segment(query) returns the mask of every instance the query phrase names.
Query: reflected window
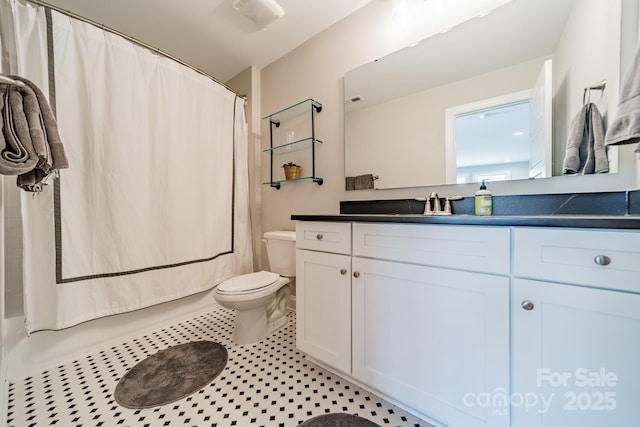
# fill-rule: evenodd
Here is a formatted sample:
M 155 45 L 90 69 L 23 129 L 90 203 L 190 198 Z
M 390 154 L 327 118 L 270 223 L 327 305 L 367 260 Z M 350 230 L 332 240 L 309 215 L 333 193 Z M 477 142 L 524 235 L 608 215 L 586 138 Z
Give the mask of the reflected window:
M 486 173 L 476 174 L 473 179 L 473 182 L 492 181 L 505 181 L 511 179 L 511 175 L 510 170 L 504 170 L 502 171 L 498 171 Z
M 529 137 L 529 99 L 519 102 L 505 104 L 461 114 L 455 116 L 456 172 L 458 183 L 488 181 L 499 181 L 513 179 L 525 179 L 529 177 L 529 160 L 530 156 Z

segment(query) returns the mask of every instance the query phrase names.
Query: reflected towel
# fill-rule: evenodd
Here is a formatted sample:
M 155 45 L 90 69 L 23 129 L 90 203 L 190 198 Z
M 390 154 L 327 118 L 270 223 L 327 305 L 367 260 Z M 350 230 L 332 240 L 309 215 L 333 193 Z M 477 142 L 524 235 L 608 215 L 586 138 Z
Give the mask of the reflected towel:
M 345 177 L 345 189 L 346 191 L 350 191 L 355 190 L 355 177 Z
M 608 172 L 609 167 L 604 140 L 604 135 L 603 120 L 597 107 L 594 103 L 590 103 L 583 106 L 580 111 L 572 121 L 567 144 L 563 166 L 563 174 L 583 174 L 604 173 Z
M 42 185 L 46 183 L 46 179 L 59 169 L 68 168 L 68 161 L 59 134 L 56 121 L 52 111 L 43 93 L 31 81 L 15 76 L 10 77 L 24 82 L 26 86 L 0 84 L 0 95 L 2 99 L 0 110 L 0 173 L 7 175 L 18 175 L 18 186 L 27 191 L 41 191 Z
M 630 144 L 640 142 L 640 44 L 636 51 L 633 63 L 622 83 L 620 95 L 620 100 L 616 117 L 610 124 L 606 133 L 605 142 L 606 145 L 619 145 Z M 640 144 L 635 148 L 635 153 L 640 153 Z
M 378 177 L 374 177 L 373 174 L 367 174 L 354 177 L 345 177 L 345 191 L 357 190 L 370 189 L 374 189 L 374 181 Z
M 363 175 L 360 175 L 355 177 L 355 185 L 354 183 L 355 190 L 372 189 L 374 189 L 374 178 L 372 174 L 367 174 Z

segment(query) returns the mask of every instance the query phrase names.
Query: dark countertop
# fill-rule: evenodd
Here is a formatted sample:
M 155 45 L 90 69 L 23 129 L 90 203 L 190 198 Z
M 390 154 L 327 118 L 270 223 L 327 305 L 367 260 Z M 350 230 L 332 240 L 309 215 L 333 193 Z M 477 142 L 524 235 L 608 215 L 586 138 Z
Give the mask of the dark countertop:
M 629 229 L 640 229 L 640 215 L 583 215 L 577 214 L 535 215 L 503 215 L 481 216 L 462 214 L 447 216 L 427 216 L 419 214 L 321 214 L 319 215 L 291 215 L 291 220 L 308 221 L 351 222 L 407 223 L 427 224 L 468 225 L 497 226 L 557 227 L 574 228 Z

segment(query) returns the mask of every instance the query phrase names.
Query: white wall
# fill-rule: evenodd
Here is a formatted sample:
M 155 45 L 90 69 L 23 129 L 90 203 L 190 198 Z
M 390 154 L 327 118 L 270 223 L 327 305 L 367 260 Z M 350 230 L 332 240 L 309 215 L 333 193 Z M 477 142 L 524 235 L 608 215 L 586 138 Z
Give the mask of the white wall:
M 249 135 L 248 142 L 249 146 L 248 155 L 250 211 L 250 218 L 252 233 L 253 257 L 253 271 L 261 270 L 262 245 L 261 240 L 261 189 L 260 159 L 261 155 L 260 132 L 260 81 L 259 70 L 255 67 L 249 67 L 226 83 L 232 89 L 246 97 L 245 109 Z
M 345 134 L 350 143 L 345 150 L 346 176 L 355 176 L 370 173 L 380 178 L 375 183 L 375 188 L 396 188 L 408 183 L 418 184 L 427 182 L 440 183 L 445 182 L 445 150 L 441 139 L 437 139 L 434 135 L 437 131 L 436 125 L 442 122 L 442 114 L 434 114 L 430 103 L 424 101 L 424 91 L 366 108 L 348 112 L 345 127 Z M 394 149 L 388 150 L 390 141 Z
M 433 190 L 442 195 L 471 195 L 477 190 L 475 184 L 382 190 L 344 191 L 344 133 L 343 110 L 344 104 L 343 77 L 346 72 L 409 44 L 405 40 L 390 33 L 390 1 L 375 0 L 356 13 L 326 30 L 262 70 L 262 111 L 264 115 L 309 97 L 321 101 L 325 109 L 318 115 L 317 130 L 324 143 L 317 151 L 318 175 L 325 179 L 324 186 L 308 183 L 286 184 L 279 190 L 263 187 L 263 209 L 262 224 L 264 230 L 293 229 L 294 225 L 290 218 L 290 214 L 307 214 L 338 213 L 340 200 L 388 199 L 424 196 Z M 561 177 L 540 180 L 493 183 L 491 189 L 494 194 L 522 194 L 627 190 L 636 187 L 636 159 L 632 152 L 634 146 L 622 146 L 620 150 L 620 173 L 607 176 Z M 268 177 L 268 159 L 263 155 L 262 177 Z M 424 27 L 425 35 L 441 30 L 434 25 Z M 269 143 L 263 137 L 263 146 Z

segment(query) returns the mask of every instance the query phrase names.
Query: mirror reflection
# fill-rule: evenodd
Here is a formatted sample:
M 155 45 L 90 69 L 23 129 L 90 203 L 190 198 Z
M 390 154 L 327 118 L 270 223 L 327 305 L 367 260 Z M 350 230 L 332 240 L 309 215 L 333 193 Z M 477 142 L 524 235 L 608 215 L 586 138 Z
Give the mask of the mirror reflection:
M 590 93 L 590 101 L 598 107 L 605 124 L 617 108 L 620 65 L 620 36 L 621 2 L 608 0 L 514 0 L 485 15 L 466 22 L 454 28 L 346 73 L 345 80 L 345 177 L 355 177 L 369 174 L 376 177 L 375 188 L 394 188 L 496 180 L 543 178 L 563 174 L 562 166 L 571 120 L 582 108 L 584 89 L 606 79 L 606 88 Z M 616 172 L 616 157 L 613 149 L 610 154 L 610 172 Z
M 447 140 L 455 138 L 451 153 L 447 148 L 447 156 L 456 156 L 452 159 L 455 176 L 447 180 L 459 183 L 519 179 L 529 178 L 530 163 L 529 125 L 530 102 L 527 98 L 520 101 L 479 109 L 475 108 L 455 114 L 450 113 L 454 122 L 453 135 L 447 134 Z

